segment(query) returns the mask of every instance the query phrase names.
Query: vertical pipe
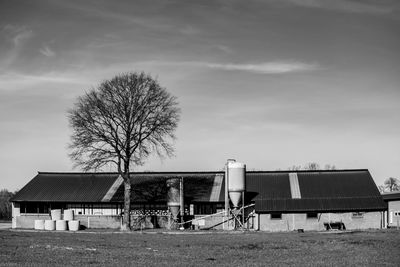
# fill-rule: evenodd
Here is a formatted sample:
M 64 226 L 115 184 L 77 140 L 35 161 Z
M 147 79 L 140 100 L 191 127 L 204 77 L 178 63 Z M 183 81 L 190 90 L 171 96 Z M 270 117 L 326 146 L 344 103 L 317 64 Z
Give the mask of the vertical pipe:
M 226 164 L 225 179 L 225 215 L 228 216 L 229 216 L 229 199 L 228 184 L 229 168 L 228 163 L 229 165 L 229 160 Z
M 183 186 L 183 177 L 181 177 L 180 182 L 180 211 L 181 223 L 183 222 L 184 210 L 184 196 L 183 189 L 184 191 Z
M 244 191 L 242 191 L 242 226 L 244 229 L 245 216 L 244 201 Z

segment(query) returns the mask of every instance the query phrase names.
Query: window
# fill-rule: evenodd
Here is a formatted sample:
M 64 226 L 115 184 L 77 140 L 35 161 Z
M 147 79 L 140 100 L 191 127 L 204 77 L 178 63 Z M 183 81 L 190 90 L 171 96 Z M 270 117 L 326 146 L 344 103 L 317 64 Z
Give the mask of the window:
M 282 218 L 282 213 L 271 213 L 270 216 L 271 219 L 281 220 Z
M 364 216 L 364 212 L 353 212 L 352 215 L 353 218 L 363 218 Z
M 213 203 L 197 203 L 195 204 L 194 205 L 194 214 L 197 214 L 204 215 L 216 213 L 217 209 L 217 204 Z
M 42 214 L 48 214 L 50 209 L 49 205 L 48 203 L 38 202 L 24 202 L 20 204 L 20 212 L 23 213 Z
M 21 204 L 20 202 L 20 213 L 26 213 L 26 203 L 22 202 Z
M 306 213 L 307 220 L 308 219 L 317 219 L 318 217 L 318 213 L 316 212 L 310 212 Z
M 49 205 L 46 203 L 38 203 L 38 213 L 44 214 L 48 214 L 50 211 L 49 209 Z

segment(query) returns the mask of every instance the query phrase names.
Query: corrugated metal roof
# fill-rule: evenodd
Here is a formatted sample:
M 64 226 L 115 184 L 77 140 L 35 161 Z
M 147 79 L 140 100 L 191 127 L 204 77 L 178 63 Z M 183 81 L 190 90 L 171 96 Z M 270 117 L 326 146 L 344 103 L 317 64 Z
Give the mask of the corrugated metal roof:
M 248 193 L 252 192 L 256 195 L 256 199 L 291 199 L 291 193 L 289 179 L 287 172 L 281 173 L 283 172 L 270 173 L 272 172 L 246 172 L 246 189 Z
M 383 201 L 394 200 L 400 200 L 400 191 L 395 191 L 393 192 L 388 192 L 382 193 L 382 198 L 385 200 Z
M 313 211 L 375 210 L 384 210 L 386 207 L 368 170 L 345 170 L 343 171 L 317 171 L 297 172 L 298 179 L 301 195 L 301 199 L 292 199 L 290 192 L 289 176 L 289 172 L 285 172 L 273 173 L 269 172 L 253 174 L 248 172 L 246 182 L 248 190 L 253 189 L 262 188 L 263 193 L 254 197 L 256 211 L 261 212 L 290 212 Z M 275 189 L 281 193 L 278 195 Z
M 166 184 L 166 179 L 174 177 L 183 177 L 184 185 L 184 193 L 186 201 L 201 202 L 209 202 L 212 196 L 215 202 L 224 201 L 224 196 L 221 192 L 223 193 L 224 187 L 215 182 L 216 176 L 223 173 L 213 172 L 201 172 L 191 173 L 187 172 L 185 173 L 181 172 L 171 173 L 153 173 L 137 173 L 131 174 L 132 190 L 131 200 L 135 202 L 146 202 L 150 201 L 159 202 L 166 202 L 167 189 Z M 122 184 L 114 196 L 111 200 L 113 202 L 123 202 L 124 189 Z M 216 190 L 220 191 L 220 193 L 216 194 Z
M 384 210 L 386 206 L 368 170 L 342 170 L 338 171 L 296 171 L 301 195 L 301 199 L 292 199 L 289 175 L 292 171 L 266 172 L 246 172 L 246 185 L 247 191 L 245 195 L 246 202 L 255 202 L 256 211 L 263 212 L 337 211 L 352 210 Z M 119 174 L 113 173 L 40 173 L 15 195 L 12 201 L 42 201 L 51 202 L 55 201 L 72 202 L 101 202 L 114 184 Z M 132 187 L 132 202 L 166 202 L 166 179 L 173 177 L 184 177 L 185 199 L 191 202 L 210 202 L 211 197 L 213 201 L 224 202 L 224 183 L 216 179 L 216 175 L 223 175 L 223 172 L 174 172 L 154 173 L 131 173 Z M 114 202 L 123 202 L 123 184 L 113 190 L 114 194 L 106 197 L 107 201 Z
M 42 173 L 40 172 L 13 197 L 12 201 L 27 201 L 50 202 L 100 202 L 113 184 L 119 174 L 111 173 Z
M 289 173 L 289 181 L 291 190 L 291 194 L 293 199 L 300 199 L 301 197 L 300 187 L 299 185 L 297 173 Z

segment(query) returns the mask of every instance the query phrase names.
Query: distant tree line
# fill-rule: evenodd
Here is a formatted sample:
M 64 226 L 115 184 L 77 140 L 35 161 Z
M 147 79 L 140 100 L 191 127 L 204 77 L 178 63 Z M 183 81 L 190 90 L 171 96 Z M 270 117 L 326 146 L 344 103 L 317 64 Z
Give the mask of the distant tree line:
M 275 170 L 278 171 L 291 171 L 310 170 L 335 170 L 337 169 L 335 165 L 331 164 L 325 164 L 322 168 L 321 165 L 319 163 L 313 162 L 309 162 L 303 165 L 293 165 L 287 168 L 283 169 L 279 168 Z M 251 168 L 250 171 L 263 171 L 263 169 Z M 223 168 L 220 170 L 224 170 L 224 166 Z
M 325 164 L 323 168 L 321 168 L 321 165 L 315 162 L 309 162 L 302 166 L 300 165 L 294 165 L 288 168 L 288 170 L 296 171 L 301 170 L 336 170 L 336 166 L 332 164 Z
M 12 209 L 10 199 L 15 195 L 15 191 L 14 193 L 7 190 L 7 189 L 4 189 L 0 190 L 0 220 L 11 220 L 12 216 Z

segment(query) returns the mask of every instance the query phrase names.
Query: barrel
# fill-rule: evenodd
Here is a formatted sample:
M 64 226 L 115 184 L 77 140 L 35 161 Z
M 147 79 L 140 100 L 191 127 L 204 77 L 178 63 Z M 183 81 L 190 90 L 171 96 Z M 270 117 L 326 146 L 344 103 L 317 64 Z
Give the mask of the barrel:
M 67 221 L 65 220 L 57 220 L 56 223 L 56 230 L 62 231 L 66 231 L 67 229 Z
M 51 230 L 49 231 L 55 230 L 55 221 L 53 220 L 45 220 L 44 225 L 44 229 L 47 230 Z
M 44 230 L 45 228 L 45 222 L 46 221 L 42 220 L 38 219 L 40 220 L 35 220 L 34 223 L 34 229 L 39 230 Z
M 64 210 L 64 215 L 63 219 L 67 221 L 73 220 L 74 218 L 74 212 L 73 210 L 67 209 L 68 210 Z
M 68 227 L 70 231 L 78 231 L 79 229 L 80 221 L 78 220 L 72 220 L 68 221 Z
M 54 220 L 61 220 L 61 209 L 53 209 L 55 210 L 51 210 L 51 219 Z

